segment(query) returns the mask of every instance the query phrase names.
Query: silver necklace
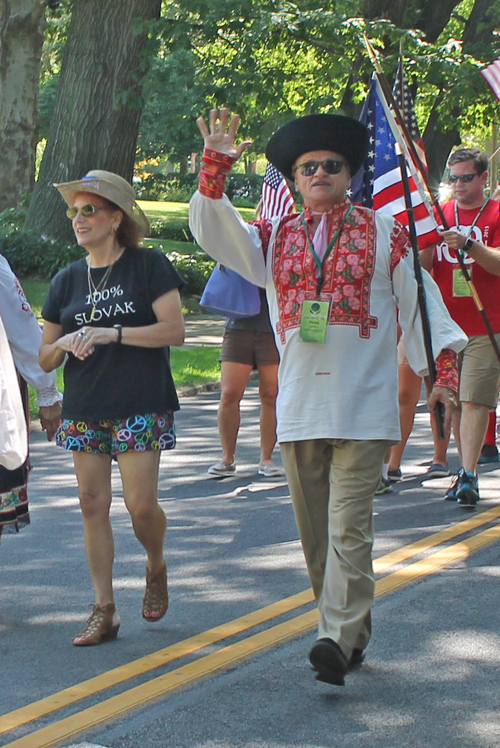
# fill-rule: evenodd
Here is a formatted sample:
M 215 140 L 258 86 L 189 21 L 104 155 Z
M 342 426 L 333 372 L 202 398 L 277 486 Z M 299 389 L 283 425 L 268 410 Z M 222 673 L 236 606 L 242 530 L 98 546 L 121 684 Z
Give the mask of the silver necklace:
M 113 268 L 113 262 L 107 269 L 97 287 L 95 285 L 92 278 L 90 261 L 88 261 L 88 284 L 90 297 L 92 301 L 92 309 L 90 315 L 90 321 L 93 321 L 98 301 L 99 301 L 106 286 Z

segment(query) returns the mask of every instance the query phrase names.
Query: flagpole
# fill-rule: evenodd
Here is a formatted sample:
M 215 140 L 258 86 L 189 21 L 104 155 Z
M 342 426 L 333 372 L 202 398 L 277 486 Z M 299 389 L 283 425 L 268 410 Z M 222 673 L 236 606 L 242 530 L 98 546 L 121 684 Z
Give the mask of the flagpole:
M 423 331 L 423 337 L 431 386 L 435 383 L 437 377 L 435 361 L 432 348 L 432 339 L 427 307 L 425 290 L 420 262 L 418 239 L 416 231 L 413 205 L 411 199 L 411 194 L 407 171 L 406 159 L 404 153 L 399 151 L 398 158 L 402 179 L 406 209 L 408 218 L 409 233 L 413 254 L 414 272 L 417 284 L 417 295 Z M 435 406 L 435 415 L 439 439 L 445 439 L 445 430 L 444 426 L 445 412 L 444 404 L 439 400 Z
M 364 41 L 369 56 L 375 68 L 379 84 L 386 100 L 393 110 L 395 119 L 403 137 L 404 144 L 409 152 L 410 160 L 417 169 L 432 202 L 438 213 L 445 231 L 450 229 L 440 204 L 428 183 L 426 172 L 398 106 L 394 99 L 390 86 L 372 47 L 366 35 L 364 35 Z M 460 268 L 469 288 L 472 297 L 483 322 L 498 361 L 500 362 L 500 349 L 495 338 L 492 327 L 465 263 L 464 256 L 460 250 L 454 250 Z

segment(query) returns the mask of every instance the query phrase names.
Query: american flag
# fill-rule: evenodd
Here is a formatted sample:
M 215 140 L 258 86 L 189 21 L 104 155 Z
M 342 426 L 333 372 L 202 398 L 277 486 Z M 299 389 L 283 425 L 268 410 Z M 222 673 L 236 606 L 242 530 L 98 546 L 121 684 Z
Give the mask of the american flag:
M 396 140 L 382 102 L 383 94 L 375 75 L 359 119 L 367 126 L 370 133 L 370 149 L 364 165 L 352 180 L 351 198 L 353 202 L 393 216 L 408 227 L 409 223 L 405 205 L 404 191 L 399 163 L 396 151 Z M 414 212 L 416 231 L 420 248 L 442 241 L 436 229 L 436 222 L 432 213 L 429 209 L 419 191 L 413 177 L 409 175 L 411 198 Z M 406 92 L 403 97 L 403 108 L 405 112 L 405 120 L 415 142 L 421 140 L 414 114 L 408 115 L 414 110 L 410 93 Z M 399 96 L 401 96 L 401 85 L 399 85 Z M 415 123 L 412 128 L 411 121 L 412 117 Z
M 500 59 L 498 59 L 481 71 L 481 73 L 490 86 L 494 93 L 497 98 L 500 99 Z
M 427 162 L 423 140 L 419 130 L 415 114 L 413 100 L 404 71 L 402 60 L 400 59 L 394 84 L 392 93 L 395 101 L 404 119 L 406 125 L 413 141 L 420 160 L 427 170 Z
M 270 219 L 274 217 L 282 217 L 295 211 L 295 204 L 293 196 L 286 180 L 283 176 L 272 164 L 268 164 L 263 180 L 261 194 L 260 218 L 265 219 Z

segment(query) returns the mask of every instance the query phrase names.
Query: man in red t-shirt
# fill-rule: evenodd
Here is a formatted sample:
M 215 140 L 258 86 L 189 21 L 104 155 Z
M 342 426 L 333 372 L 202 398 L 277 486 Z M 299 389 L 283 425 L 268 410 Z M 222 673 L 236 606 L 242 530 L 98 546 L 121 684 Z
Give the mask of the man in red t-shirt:
M 463 466 L 444 498 L 468 507 L 475 506 L 479 498 L 476 468 L 488 425 L 489 411 L 497 406 L 500 366 L 483 322 L 462 273 L 454 250 L 463 250 L 465 262 L 499 344 L 500 334 L 500 202 L 486 198 L 484 191 L 488 175 L 488 156 L 477 148 L 456 150 L 448 162 L 455 198 L 442 206 L 450 230 L 440 232 L 444 242 L 423 252 L 423 266 L 430 266 L 432 257 L 432 271 L 451 316 L 463 329 L 470 339 L 462 354 L 459 398 L 462 409 L 457 411 L 454 430 Z

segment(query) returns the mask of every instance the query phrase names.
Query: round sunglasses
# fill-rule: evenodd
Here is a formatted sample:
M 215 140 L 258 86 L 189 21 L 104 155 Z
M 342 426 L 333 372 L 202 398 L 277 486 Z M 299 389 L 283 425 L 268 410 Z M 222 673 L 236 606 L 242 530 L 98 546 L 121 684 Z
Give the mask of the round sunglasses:
M 86 204 L 79 208 L 73 207 L 67 209 L 66 212 L 67 217 L 72 220 L 77 216 L 79 212 L 86 218 L 90 217 L 94 215 L 99 211 L 106 209 L 92 204 Z
M 294 171 L 300 171 L 301 174 L 306 177 L 313 176 L 317 171 L 320 165 L 326 173 L 335 175 L 340 173 L 345 165 L 347 164 L 343 161 L 332 159 L 326 159 L 321 161 L 311 160 L 298 165 L 295 167 Z
M 455 175 L 450 175 L 449 177 L 449 181 L 453 184 L 457 182 L 457 181 L 461 181 L 463 183 L 469 183 L 479 174 L 475 173 L 471 173 L 473 174 Z

